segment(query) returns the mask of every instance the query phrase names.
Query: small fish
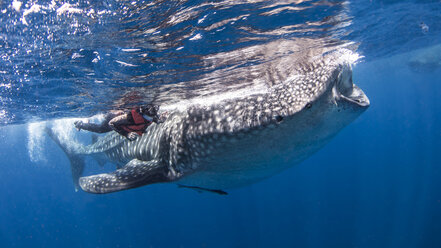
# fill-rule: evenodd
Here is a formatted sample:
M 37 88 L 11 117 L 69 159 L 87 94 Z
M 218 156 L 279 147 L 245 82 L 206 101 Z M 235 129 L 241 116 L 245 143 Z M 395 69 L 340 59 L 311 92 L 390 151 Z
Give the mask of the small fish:
M 419 26 L 424 34 L 428 32 L 429 30 L 429 26 L 423 22 L 422 21 L 419 25 Z
M 205 192 L 203 191 L 214 193 L 221 195 L 228 195 L 228 193 L 222 190 L 214 189 L 210 189 L 194 186 L 189 186 L 178 184 L 178 187 L 181 188 L 187 188 L 192 189 L 200 193 Z

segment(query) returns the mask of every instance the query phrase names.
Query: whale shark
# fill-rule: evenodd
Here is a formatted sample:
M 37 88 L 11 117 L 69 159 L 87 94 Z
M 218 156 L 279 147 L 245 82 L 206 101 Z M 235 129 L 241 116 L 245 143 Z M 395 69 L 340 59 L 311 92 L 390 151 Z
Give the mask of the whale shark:
M 251 79 L 260 81 L 258 89 L 240 91 L 236 94 L 216 95 L 187 100 L 185 104 L 176 104 L 180 107 L 169 107 L 166 122 L 149 126 L 141 137 L 131 141 L 114 132 L 99 137 L 92 144 L 71 146 L 59 138 L 52 128 L 48 127 L 46 131 L 68 156 L 71 163 L 72 175 L 75 185 L 84 191 L 98 194 L 115 192 L 156 183 L 175 183 L 183 187 L 218 192 L 251 184 L 272 176 L 291 166 L 298 164 L 316 152 L 332 139 L 338 132 L 354 120 L 369 107 L 369 100 L 362 90 L 353 83 L 351 61 L 344 60 L 342 55 L 353 52 L 343 48 L 320 53 L 293 54 L 271 62 L 273 66 Z M 84 156 L 101 156 L 118 166 L 113 172 L 83 176 Z

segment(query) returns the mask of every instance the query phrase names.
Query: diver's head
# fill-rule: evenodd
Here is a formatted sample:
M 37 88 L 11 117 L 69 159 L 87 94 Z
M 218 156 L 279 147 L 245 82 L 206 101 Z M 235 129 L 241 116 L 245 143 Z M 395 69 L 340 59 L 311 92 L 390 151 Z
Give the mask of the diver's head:
M 141 114 L 153 117 L 158 115 L 159 107 L 160 106 L 152 104 L 148 104 L 144 106 L 141 106 L 140 108 L 140 112 Z

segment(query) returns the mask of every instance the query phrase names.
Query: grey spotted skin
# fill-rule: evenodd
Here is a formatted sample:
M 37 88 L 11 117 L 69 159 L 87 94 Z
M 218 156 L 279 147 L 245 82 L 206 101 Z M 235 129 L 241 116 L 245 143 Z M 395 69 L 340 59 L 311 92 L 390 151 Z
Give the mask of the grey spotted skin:
M 184 108 L 171 110 L 166 122 L 158 125 L 151 125 L 143 136 L 134 141 L 129 141 L 114 132 L 103 137 L 93 144 L 71 152 L 76 155 L 104 154 L 106 158 L 122 167 L 114 172 L 78 178 L 80 187 L 86 192 L 97 193 L 107 193 L 162 182 L 175 182 L 185 186 L 217 190 L 244 186 L 269 177 L 304 160 L 323 146 L 344 127 L 368 108 L 369 102 L 363 91 L 353 84 L 351 66 L 346 63 L 340 63 L 337 55 L 329 54 L 316 60 L 296 64 L 293 70 L 280 70 L 277 74 L 279 80 L 273 78 L 263 89 L 246 94 L 199 103 L 189 104 Z

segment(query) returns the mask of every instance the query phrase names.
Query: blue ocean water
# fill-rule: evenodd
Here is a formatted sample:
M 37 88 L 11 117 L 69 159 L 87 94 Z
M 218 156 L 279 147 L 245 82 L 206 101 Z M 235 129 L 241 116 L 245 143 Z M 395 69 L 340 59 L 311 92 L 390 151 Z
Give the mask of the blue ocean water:
M 349 247 L 441 247 L 441 99 L 441 66 L 440 31 L 441 3 L 437 1 L 373 1 L 82 1 L 78 2 L 12 1 L 0 3 L 0 118 L 1 194 L 0 247 Z M 61 118 L 84 117 L 113 108 L 129 106 L 153 101 L 164 105 L 192 98 L 249 86 L 240 82 L 215 84 L 232 69 L 246 71 L 251 65 L 261 65 L 277 56 L 270 53 L 248 55 L 243 49 L 264 44 L 297 38 L 308 38 L 323 41 L 309 46 L 352 47 L 363 57 L 353 66 L 355 83 L 370 97 L 371 107 L 320 151 L 302 163 L 264 181 L 245 187 L 228 191 L 230 195 L 224 196 L 181 189 L 172 184 L 158 184 L 106 195 L 95 195 L 74 191 L 68 161 L 64 153 L 41 132 L 42 121 L 52 122 Z M 102 171 L 93 161 L 88 161 L 92 171 Z M 86 140 L 91 138 L 82 133 L 80 138 Z M 104 169 L 111 170 L 109 163 Z

